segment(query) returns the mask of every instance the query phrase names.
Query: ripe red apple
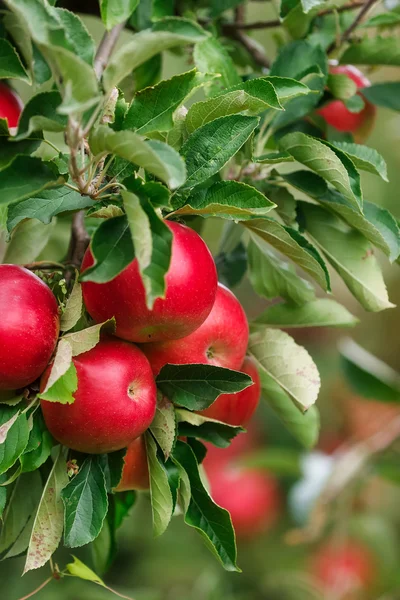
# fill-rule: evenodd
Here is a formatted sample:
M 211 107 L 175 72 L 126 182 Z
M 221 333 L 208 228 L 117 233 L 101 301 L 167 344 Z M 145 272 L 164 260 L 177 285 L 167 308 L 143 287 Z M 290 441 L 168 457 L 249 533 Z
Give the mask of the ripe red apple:
M 249 422 L 258 405 L 261 393 L 261 385 L 258 370 L 254 359 L 247 356 L 239 370 L 251 376 L 254 384 L 244 390 L 235 394 L 224 394 L 218 397 L 212 405 L 199 413 L 203 415 L 235 426 L 244 426 Z
M 0 118 L 7 119 L 9 128 L 13 128 L 17 127 L 20 115 L 22 111 L 23 105 L 21 100 L 14 90 L 7 85 L 3 82 L 0 82 Z
M 216 449 L 209 446 L 207 455 L 203 463 L 210 485 L 210 493 L 215 502 L 230 512 L 232 520 L 237 536 L 243 538 L 251 538 L 267 530 L 276 522 L 280 501 L 276 480 L 267 472 L 240 466 L 236 461 L 243 455 L 235 453 L 234 443 L 247 435 L 242 433 L 231 444 L 228 461 L 224 458 L 225 449 Z
M 140 342 L 160 341 L 181 338 L 190 334 L 202 324 L 210 312 L 215 299 L 217 280 L 216 268 L 211 254 L 201 237 L 189 227 L 173 222 L 166 222 L 173 235 L 171 264 L 166 277 L 166 297 L 157 299 L 151 311 L 147 309 L 145 299 L 145 290 L 136 259 L 116 277 L 107 283 L 100 284 L 89 282 L 83 282 L 82 286 L 84 301 L 89 314 L 99 323 L 113 317 L 116 317 L 116 335 L 129 341 Z M 89 248 L 82 262 L 82 274 L 95 261 Z
M 134 345 L 117 339 L 104 339 L 88 352 L 79 355 L 73 359 L 77 371 L 78 387 L 74 395 L 75 401 L 71 404 L 63 404 L 41 400 L 41 404 L 46 425 L 56 440 L 75 450 L 88 453 L 107 453 L 126 447 L 149 427 L 154 417 L 156 406 L 156 388 L 150 366 L 144 354 Z M 44 388 L 50 371 L 49 367 L 42 379 L 42 391 Z
M 360 543 L 353 540 L 341 545 L 335 546 L 331 544 L 321 547 L 313 560 L 311 568 L 313 573 L 321 582 L 326 590 L 335 590 L 341 598 L 345 595 L 363 588 L 367 588 L 372 585 L 376 574 L 376 567 L 373 558 L 367 548 Z
M 132 490 L 145 490 L 149 489 L 149 477 L 145 439 L 143 435 L 130 442 L 124 458 L 124 463 L 121 480 L 115 490 L 117 492 Z
M 352 133 L 356 142 L 361 143 L 367 138 L 373 126 L 376 113 L 376 107 L 365 99 L 361 93 L 358 94 L 363 98 L 365 105 L 363 109 L 358 113 L 354 113 L 349 110 L 341 100 L 334 100 L 317 111 L 325 120 L 330 125 L 339 131 Z M 351 65 L 341 65 L 330 67 L 331 74 L 343 74 L 352 79 L 360 90 L 371 85 L 369 80 L 363 74 L 360 70 Z
M 24 387 L 34 381 L 43 373 L 51 358 L 57 342 L 59 331 L 59 317 L 57 301 L 51 291 L 40 278 L 25 268 L 15 265 L 5 264 L 0 266 L 0 312 L 1 316 L 0 325 L 0 390 L 13 390 Z
M 243 362 L 247 348 L 249 331 L 246 315 L 241 305 L 232 292 L 222 285 L 218 284 L 215 302 L 210 313 L 204 322 L 195 332 L 181 339 L 155 343 L 147 344 L 142 348 L 149 360 L 155 375 L 157 375 L 163 366 L 168 363 L 173 364 L 210 364 L 235 370 L 240 368 Z

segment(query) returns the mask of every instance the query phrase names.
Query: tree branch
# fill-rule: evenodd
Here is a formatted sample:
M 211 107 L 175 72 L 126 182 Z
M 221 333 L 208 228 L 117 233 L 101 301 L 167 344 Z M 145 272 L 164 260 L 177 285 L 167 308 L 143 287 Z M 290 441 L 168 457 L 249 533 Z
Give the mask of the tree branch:
M 361 9 L 354 21 L 351 24 L 343 33 L 338 44 L 334 43 L 329 47 L 327 51 L 328 53 L 335 49 L 339 48 L 340 46 L 348 40 L 353 32 L 363 20 L 367 14 L 373 6 L 378 0 L 369 0 L 363 4 Z
M 119 37 L 121 33 L 125 26 L 126 22 L 125 21 L 113 27 L 110 31 L 105 33 L 98 47 L 95 58 L 94 63 L 94 68 L 97 78 L 100 79 L 111 55 Z
M 244 26 L 245 14 L 245 6 L 242 5 L 235 9 L 235 23 L 231 24 L 223 24 L 222 29 L 223 33 L 232 39 L 236 40 L 244 46 L 256 63 L 265 68 L 270 68 L 270 62 L 266 56 L 263 49 L 255 40 L 244 34 L 241 30 Z
M 72 220 L 71 235 L 69 247 L 67 255 L 67 262 L 75 267 L 79 269 L 81 265 L 83 258 L 90 241 L 90 237 L 87 232 L 84 224 L 85 214 L 85 210 L 75 213 Z

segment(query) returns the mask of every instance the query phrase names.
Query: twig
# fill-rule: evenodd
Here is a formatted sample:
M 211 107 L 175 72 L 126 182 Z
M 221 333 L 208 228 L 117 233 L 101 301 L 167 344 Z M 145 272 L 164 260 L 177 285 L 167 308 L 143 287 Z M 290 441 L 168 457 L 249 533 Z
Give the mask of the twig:
M 40 586 L 30 593 L 22 598 L 18 599 L 21 600 L 27 600 L 40 591 L 49 583 L 53 580 L 53 577 L 50 577 L 41 584 Z
M 328 49 L 327 48 L 327 53 L 330 53 L 332 50 L 337 49 L 344 43 L 348 40 L 353 32 L 363 20 L 367 14 L 373 6 L 378 0 L 368 0 L 366 3 L 362 4 L 362 8 L 355 19 L 346 30 L 345 30 L 340 39 L 339 44 L 334 43 L 330 45 Z
M 67 263 L 79 269 L 81 265 L 83 257 L 90 241 L 90 237 L 87 232 L 84 224 L 85 212 L 86 211 L 82 210 L 74 214 L 72 221 L 71 236 L 67 257 Z
M 35 261 L 37 262 L 33 262 L 25 264 L 22 266 L 25 268 L 32 271 L 37 270 L 64 270 L 67 268 L 64 264 L 56 262 L 46 261 Z
M 107 64 L 113 50 L 117 42 L 118 38 L 125 26 L 126 22 L 125 21 L 113 27 L 109 32 L 105 33 L 98 47 L 95 58 L 94 64 L 94 68 L 97 78 L 100 79 Z

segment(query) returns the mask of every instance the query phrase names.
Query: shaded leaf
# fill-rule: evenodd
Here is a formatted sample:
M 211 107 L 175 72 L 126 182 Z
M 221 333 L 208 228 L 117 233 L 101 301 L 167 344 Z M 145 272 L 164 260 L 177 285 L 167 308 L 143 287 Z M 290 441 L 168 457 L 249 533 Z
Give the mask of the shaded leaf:
M 164 396 L 158 394 L 156 411 L 155 416 L 150 426 L 150 430 L 164 454 L 166 460 L 169 456 L 175 443 L 176 433 L 176 422 L 174 405 Z
M 157 456 L 157 445 L 149 432 L 145 433 L 146 449 L 150 481 L 150 488 L 153 522 L 153 530 L 154 536 L 158 536 L 165 532 L 172 517 L 173 505 L 173 500 L 168 480 L 168 476 L 165 468 Z
M 0 444 L 0 475 L 12 467 L 22 453 L 25 449 L 27 445 L 29 437 L 29 427 L 26 413 L 19 414 L 19 406 L 9 406 L 3 405 L 0 414 L 0 429 L 2 441 Z
M 61 331 L 68 331 L 74 327 L 80 319 L 82 312 L 83 306 L 83 302 L 81 285 L 78 280 L 79 273 L 76 271 L 76 276 L 73 288 L 70 295 L 67 300 L 64 311 L 61 317 L 60 327 Z
M 19 79 L 28 82 L 30 81 L 29 76 L 24 67 L 16 51 L 10 43 L 4 39 L 0 39 L 0 79 Z
M 295 306 L 288 303 L 280 303 L 269 307 L 258 317 L 251 323 L 251 329 L 256 330 L 265 326 L 272 327 L 292 328 L 301 327 L 315 327 L 319 326 L 328 327 L 354 327 L 359 321 L 345 307 L 333 300 L 324 298 L 312 300 L 300 306 Z
M 359 41 L 353 41 L 347 48 L 340 58 L 340 64 L 346 64 L 381 65 L 400 66 L 400 49 L 399 42 L 397 37 L 388 37 L 378 36 L 373 38 L 366 37 Z
M 194 49 L 193 58 L 196 66 L 200 72 L 219 74 L 220 78 L 214 81 L 205 91 L 208 96 L 216 95 L 221 89 L 228 88 L 236 84 L 240 83 L 240 79 L 233 62 L 227 51 L 215 37 L 210 37 L 197 44 Z

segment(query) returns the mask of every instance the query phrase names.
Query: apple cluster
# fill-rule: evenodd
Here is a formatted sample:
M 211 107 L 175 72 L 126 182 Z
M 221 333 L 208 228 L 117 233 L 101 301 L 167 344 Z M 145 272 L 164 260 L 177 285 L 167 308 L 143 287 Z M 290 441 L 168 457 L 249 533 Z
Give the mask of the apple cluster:
M 165 364 L 208 364 L 245 372 L 255 383 L 238 394 L 222 394 L 202 415 L 233 425 L 246 425 L 256 408 L 260 395 L 260 382 L 256 366 L 246 355 L 249 331 L 246 315 L 241 305 L 232 292 L 218 282 L 215 264 L 211 254 L 201 237 L 187 226 L 173 222 L 166 222 L 173 236 L 170 268 L 166 277 L 166 293 L 164 298 L 158 298 L 150 310 L 146 304 L 146 292 L 136 259 L 117 276 L 107 283 L 82 282 L 82 290 L 85 307 L 93 320 L 99 323 L 115 318 L 115 335 L 104 336 L 94 348 L 73 358 L 78 383 L 72 405 L 42 400 L 41 407 L 47 427 L 57 441 L 74 450 L 87 453 L 107 453 L 128 447 L 120 489 L 148 487 L 146 456 L 142 435 L 149 427 L 155 415 L 157 395 L 155 378 Z M 45 388 L 52 369 L 51 360 L 59 335 L 59 319 L 57 303 L 51 291 L 36 275 L 22 267 L 14 265 L 0 265 L 0 310 L 9 317 L 0 326 L 0 390 L 11 390 L 23 388 L 41 377 L 41 391 Z M 82 274 L 95 262 L 89 247 L 82 263 Z

